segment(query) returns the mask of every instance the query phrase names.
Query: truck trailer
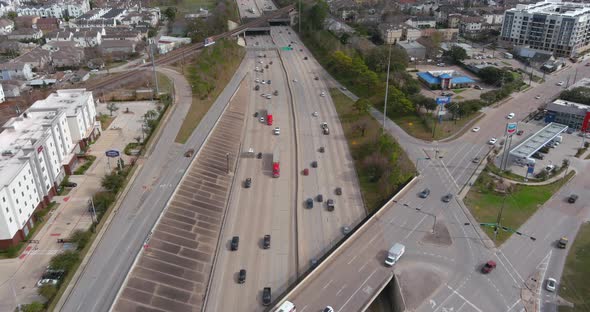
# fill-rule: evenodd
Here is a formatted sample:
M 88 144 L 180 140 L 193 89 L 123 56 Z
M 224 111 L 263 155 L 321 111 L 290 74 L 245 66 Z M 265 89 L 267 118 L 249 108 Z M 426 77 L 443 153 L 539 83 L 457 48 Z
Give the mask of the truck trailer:
M 273 124 L 273 120 L 272 107 L 269 105 L 267 109 L 267 125 L 271 125 Z
M 278 178 L 280 175 L 280 164 L 279 153 L 279 149 L 278 147 L 274 149 L 273 156 L 273 160 L 272 164 L 273 176 L 274 178 Z

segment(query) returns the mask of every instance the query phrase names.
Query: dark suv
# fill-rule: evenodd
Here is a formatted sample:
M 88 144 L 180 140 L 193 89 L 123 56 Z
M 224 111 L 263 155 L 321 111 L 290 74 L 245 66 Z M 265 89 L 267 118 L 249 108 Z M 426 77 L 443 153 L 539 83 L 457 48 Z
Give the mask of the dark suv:
M 267 234 L 268 235 L 264 235 L 263 242 L 263 249 L 269 249 L 271 245 L 271 235 Z
M 571 194 L 568 198 L 568 202 L 571 203 L 575 203 L 577 200 L 578 199 L 578 195 L 574 194 Z
M 244 183 L 244 187 L 246 188 L 250 188 L 252 183 L 252 182 L 251 178 L 247 178 Z
M 306 201 L 306 208 L 313 208 L 313 199 L 309 198 Z
M 263 305 L 266 306 L 270 305 L 271 301 L 271 288 L 269 287 L 265 287 L 263 290 L 262 299 Z
M 326 207 L 327 205 L 327 210 L 329 211 L 333 211 L 334 209 L 335 208 L 333 199 L 328 199 L 327 202 Z
M 234 236 L 231 241 L 230 249 L 233 251 L 237 251 L 239 246 L 239 238 L 238 236 Z
M 427 188 L 426 188 L 421 192 L 419 193 L 419 197 L 422 198 L 427 198 L 430 193 L 430 190 Z
M 238 283 L 241 284 L 245 282 L 246 280 L 246 271 L 245 269 L 241 269 L 239 272 L 238 277 Z
M 450 202 L 453 197 L 454 196 L 450 193 L 446 194 L 442 199 L 442 201 L 446 203 Z

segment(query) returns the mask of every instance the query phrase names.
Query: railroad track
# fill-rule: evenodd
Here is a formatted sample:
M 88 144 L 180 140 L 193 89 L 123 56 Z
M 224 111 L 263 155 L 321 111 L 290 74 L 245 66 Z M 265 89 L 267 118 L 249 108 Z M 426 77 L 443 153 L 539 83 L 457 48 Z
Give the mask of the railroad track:
M 240 33 L 246 29 L 256 26 L 268 21 L 270 19 L 275 18 L 293 10 L 294 5 L 289 5 L 279 9 L 250 22 L 240 26 L 235 29 L 211 37 L 215 40 L 233 36 Z M 203 42 L 198 42 L 175 50 L 159 58 L 155 61 L 156 65 L 166 65 L 174 63 L 197 52 L 205 46 Z M 89 91 L 97 91 L 113 84 L 118 84 L 123 80 L 131 77 L 149 68 L 152 64 L 142 64 L 135 69 L 115 75 L 106 79 L 86 87 Z

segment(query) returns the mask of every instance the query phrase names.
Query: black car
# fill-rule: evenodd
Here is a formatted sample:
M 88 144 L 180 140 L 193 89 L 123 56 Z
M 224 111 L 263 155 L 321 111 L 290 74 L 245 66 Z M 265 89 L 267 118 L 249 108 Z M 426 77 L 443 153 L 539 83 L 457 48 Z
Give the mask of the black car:
M 257 158 L 260 159 L 262 158 L 262 154 L 260 151 L 257 155 Z
M 231 241 L 231 243 L 230 247 L 231 251 L 237 251 L 239 246 L 239 238 L 238 236 L 234 236 Z
M 263 249 L 269 249 L 271 244 L 271 235 L 267 234 L 268 235 L 264 235 L 263 242 Z
M 570 134 L 574 133 L 575 129 L 573 128 L 568 127 L 568 130 L 567 128 L 566 133 Z
M 319 80 L 319 78 L 320 77 L 316 76 L 315 75 L 314 80 Z
M 304 56 L 304 60 L 308 60 L 308 59 L 307 55 L 305 58 Z
M 267 80 L 267 84 L 270 85 L 271 84 L 271 80 Z
M 324 147 L 320 147 L 319 150 L 320 153 L 324 153 L 325 152 L 325 148 Z
M 516 135 L 520 135 L 519 136 L 523 134 L 524 132 L 524 130 L 518 130 L 516 133 Z
M 50 279 L 59 280 L 63 277 L 64 273 L 64 271 L 62 270 L 47 270 L 43 273 L 42 278 L 43 279 Z
M 575 194 L 571 194 L 568 199 L 568 202 L 571 203 L 575 203 L 577 201 L 578 197 L 579 196 Z
M 537 159 L 542 160 L 544 159 L 544 154 L 537 152 L 535 153 L 530 157 Z
M 313 200 L 310 198 L 309 197 L 306 201 L 306 208 L 313 208 Z
M 342 189 L 339 187 L 338 186 L 335 190 L 335 194 L 338 195 L 342 195 Z
M 258 91 L 260 88 L 259 84 L 258 86 L 257 84 L 254 88 L 255 91 Z
M 252 182 L 251 178 L 248 178 L 246 179 L 244 184 L 245 188 L 250 188 L 252 183 Z
M 269 287 L 265 287 L 263 290 L 262 299 L 263 305 L 266 306 L 270 305 L 271 301 L 271 288 Z
M 333 211 L 334 209 L 335 208 L 333 199 L 328 199 L 327 202 L 326 206 L 328 211 Z
M 450 193 L 446 194 L 444 197 L 443 195 L 442 201 L 447 203 L 450 202 L 453 197 L 454 196 Z
M 238 277 L 238 283 L 241 284 L 245 282 L 246 280 L 246 271 L 245 269 L 241 269 L 239 272 Z
M 426 188 L 421 192 L 419 193 L 419 197 L 422 198 L 427 198 L 429 196 L 430 192 L 431 191 L 427 188 Z
M 77 183 L 71 182 L 67 182 L 69 183 L 64 183 L 65 188 L 66 187 L 68 187 L 72 188 L 77 186 Z
M 259 116 L 259 112 L 255 112 L 254 115 L 254 117 L 258 117 Z
M 317 201 L 319 202 L 323 202 L 323 196 L 322 194 L 318 194 L 316 198 Z
M 317 161 L 313 161 L 311 164 L 311 167 L 316 168 L 318 167 L 318 165 Z

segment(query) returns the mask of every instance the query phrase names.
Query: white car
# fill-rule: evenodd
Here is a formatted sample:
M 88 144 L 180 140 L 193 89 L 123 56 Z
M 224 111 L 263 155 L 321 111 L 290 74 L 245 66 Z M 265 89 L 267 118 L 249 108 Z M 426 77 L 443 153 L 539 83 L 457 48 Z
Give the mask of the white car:
M 492 137 L 488 142 L 488 144 L 492 145 L 496 144 L 497 140 L 495 137 Z
M 258 78 L 256 78 L 255 81 L 256 83 L 260 83 L 260 79 Z
M 323 90 L 320 95 L 321 97 L 325 97 L 325 93 Z
M 553 278 L 548 278 L 547 281 L 546 286 L 546 290 L 551 292 L 555 292 L 557 285 L 557 281 Z
M 541 97 L 541 95 L 538 95 L 534 98 L 536 99 L 540 99 Z
M 480 127 L 476 127 L 471 130 L 474 132 L 479 132 L 480 131 Z
M 506 117 L 507 119 L 511 119 L 515 117 L 515 114 L 513 113 L 509 113 Z
M 265 118 L 261 116 L 259 119 L 260 122 L 263 123 L 265 122 Z
M 274 135 L 280 135 L 280 127 L 275 127 L 273 131 Z
M 36 285 L 37 287 L 41 287 L 45 285 L 56 285 L 58 282 L 58 280 L 52 279 L 42 279 L 38 281 Z
M 326 306 L 323 311 L 324 312 L 334 312 L 335 310 L 330 306 Z
M 554 165 L 550 164 L 551 165 L 547 165 L 545 168 L 545 169 L 547 172 L 551 172 L 555 167 Z
M 265 99 L 271 99 L 272 96 L 269 94 L 268 93 L 265 97 L 267 98 Z
M 564 84 L 564 82 L 562 81 L 559 82 L 555 85 L 559 86 L 563 86 Z
M 317 117 L 318 117 L 319 113 L 318 115 L 318 112 L 314 112 L 313 111 L 312 116 Z

